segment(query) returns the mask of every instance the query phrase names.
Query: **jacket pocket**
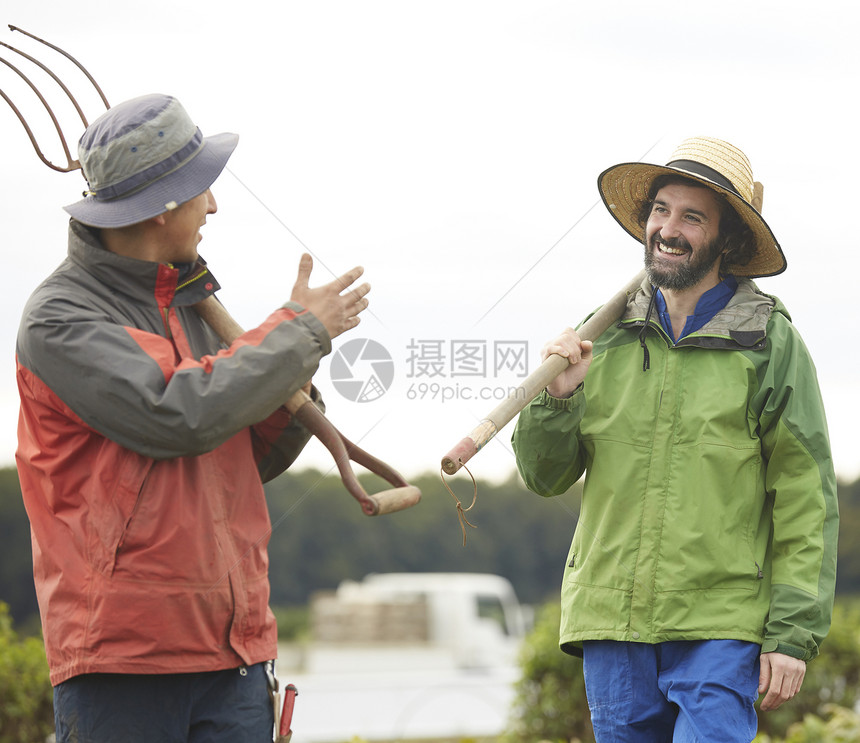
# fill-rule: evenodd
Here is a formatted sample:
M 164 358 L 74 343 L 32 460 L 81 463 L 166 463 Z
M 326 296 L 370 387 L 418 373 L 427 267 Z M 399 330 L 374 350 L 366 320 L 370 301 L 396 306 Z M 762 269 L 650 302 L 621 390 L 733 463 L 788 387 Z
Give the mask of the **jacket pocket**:
M 122 456 L 96 467 L 92 479 L 96 484 L 89 497 L 90 509 L 93 517 L 92 532 L 95 538 L 95 568 L 108 577 L 113 575 L 118 555 L 125 537 L 139 507 L 144 485 L 155 460 L 118 448 Z

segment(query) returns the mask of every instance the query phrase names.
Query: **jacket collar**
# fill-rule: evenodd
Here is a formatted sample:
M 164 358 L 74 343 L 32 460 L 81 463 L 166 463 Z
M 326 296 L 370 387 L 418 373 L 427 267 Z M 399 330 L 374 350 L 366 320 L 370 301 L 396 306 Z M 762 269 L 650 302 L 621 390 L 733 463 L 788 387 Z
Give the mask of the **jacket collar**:
M 774 308 L 787 315 L 784 308 L 776 298 L 761 292 L 751 279 L 738 277 L 738 287 L 733 296 L 722 310 L 718 311 L 706 325 L 681 340 L 677 345 L 712 345 L 708 343 L 701 343 L 699 339 L 711 338 L 722 339 L 738 347 L 749 348 L 762 345 L 766 338 L 766 327 Z M 654 290 L 646 278 L 637 292 L 628 299 L 628 305 L 620 324 L 629 327 L 642 327 L 645 323 Z M 659 320 L 653 317 L 648 320 L 649 326 L 659 328 Z
M 122 256 L 106 250 L 100 242 L 97 231 L 74 220 L 70 220 L 68 250 L 69 259 L 81 267 L 117 294 L 126 296 L 135 301 L 152 301 L 154 297 L 159 299 L 159 304 L 171 304 L 175 306 L 186 306 L 200 301 L 220 289 L 220 285 L 209 271 L 205 261 L 200 257 L 193 270 L 183 273 L 180 281 L 180 270 L 168 265 Z

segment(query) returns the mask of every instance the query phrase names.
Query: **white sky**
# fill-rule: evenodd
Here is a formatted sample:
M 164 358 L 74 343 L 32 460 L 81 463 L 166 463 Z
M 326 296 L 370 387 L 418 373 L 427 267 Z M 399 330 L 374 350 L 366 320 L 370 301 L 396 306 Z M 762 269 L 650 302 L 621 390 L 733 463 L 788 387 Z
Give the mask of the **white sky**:
M 83 5 L 57 0 L 6 0 L 3 19 L 63 47 L 85 64 L 114 104 L 143 93 L 176 94 L 205 134 L 238 131 L 240 144 L 214 190 L 220 211 L 208 220 L 200 250 L 223 286 L 222 300 L 245 327 L 256 324 L 289 297 L 303 243 L 318 260 L 312 283 L 321 283 L 359 263 L 373 285 L 370 309 L 359 328 L 334 343 L 369 337 L 386 347 L 395 361 L 395 384 L 376 402 L 347 401 L 332 386 L 328 357 L 316 375 L 332 420 L 344 434 L 408 475 L 438 470 L 440 460 L 498 401 L 461 398 L 521 381 L 509 372 L 475 378 L 409 376 L 409 345 L 415 341 L 528 341 L 531 372 L 543 342 L 605 300 L 641 267 L 641 250 L 597 202 L 596 177 L 607 166 L 630 159 L 664 163 L 680 139 L 698 134 L 724 138 L 744 149 L 765 189 L 764 214 L 787 254 L 789 269 L 781 276 L 757 281 L 762 289 L 783 299 L 815 358 L 830 423 L 837 473 L 848 480 L 860 476 L 858 355 L 853 298 L 860 255 L 852 205 L 858 169 L 855 98 L 860 64 L 848 2 L 721 2 L 606 3 L 477 1 L 176 2 L 162 6 L 92 0 Z M 0 102 L 3 154 L 0 211 L 4 228 L 1 346 L 8 362 L 0 379 L 0 465 L 13 463 L 17 409 L 13 357 L 18 318 L 28 294 L 66 255 L 66 216 L 60 207 L 78 199 L 84 183 L 79 173 L 59 174 L 40 164 L 12 110 Z M 512 471 L 511 424 L 469 464 L 478 478 L 503 478 Z M 101 111 L 86 84 L 46 50 L 3 28 L 0 40 L 32 51 L 62 72 L 93 118 Z M 35 123 L 39 106 L 6 67 L 0 65 L 0 85 Z M 420 399 L 422 382 L 460 392 L 458 400 Z M 330 456 L 315 444 L 299 462 L 329 469 Z M 41 131 L 50 160 L 63 161 L 49 130 Z M 64 117 L 75 143 L 82 125 Z M 1 56 L 31 71 L 6 49 Z

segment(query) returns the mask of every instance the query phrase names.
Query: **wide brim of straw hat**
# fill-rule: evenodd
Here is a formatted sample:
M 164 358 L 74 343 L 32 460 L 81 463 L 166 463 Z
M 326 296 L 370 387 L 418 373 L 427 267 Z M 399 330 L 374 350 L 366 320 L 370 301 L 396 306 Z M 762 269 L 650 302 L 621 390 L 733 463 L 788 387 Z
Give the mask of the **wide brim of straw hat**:
M 723 195 L 755 235 L 756 252 L 748 264 L 725 266 L 726 270 L 734 275 L 753 278 L 777 275 L 785 271 L 787 263 L 781 248 L 772 231 L 759 212 L 748 202 L 732 191 L 702 176 L 674 167 L 635 162 L 629 162 L 610 167 L 598 176 L 598 186 L 604 204 L 623 229 L 642 244 L 644 236 L 644 226 L 639 223 L 638 215 L 654 179 L 661 175 L 679 175 L 697 181 Z
M 223 170 L 238 142 L 238 134 L 225 133 L 205 137 L 196 155 L 176 169 L 129 196 L 110 200 L 102 200 L 89 196 L 64 208 L 73 218 L 86 225 L 99 228 L 119 228 L 142 222 L 166 212 L 198 196 L 211 186 Z

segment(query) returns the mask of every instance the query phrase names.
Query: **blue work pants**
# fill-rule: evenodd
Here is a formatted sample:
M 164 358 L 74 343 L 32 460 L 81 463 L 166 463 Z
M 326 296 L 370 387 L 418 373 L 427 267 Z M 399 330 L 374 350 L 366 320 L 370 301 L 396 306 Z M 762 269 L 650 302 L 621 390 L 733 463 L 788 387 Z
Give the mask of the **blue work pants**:
M 753 643 L 729 640 L 663 642 L 656 644 L 609 641 L 588 641 L 583 643 L 583 666 L 587 696 L 597 743 L 748 743 L 756 736 L 757 720 L 754 705 L 758 696 L 760 646 Z

